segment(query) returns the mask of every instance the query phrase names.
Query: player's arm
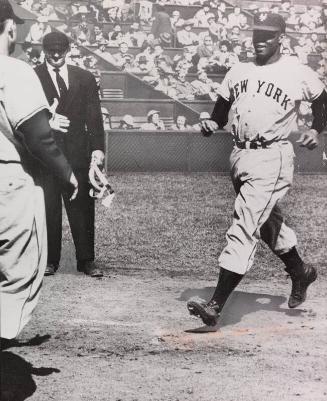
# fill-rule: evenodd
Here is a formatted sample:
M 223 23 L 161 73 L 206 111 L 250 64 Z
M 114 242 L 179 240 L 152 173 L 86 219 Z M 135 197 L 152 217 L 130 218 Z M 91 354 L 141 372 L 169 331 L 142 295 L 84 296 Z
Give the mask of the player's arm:
M 227 124 L 229 111 L 231 107 L 231 101 L 227 100 L 221 96 L 219 96 L 216 102 L 210 119 L 204 120 L 201 122 L 202 128 L 202 132 L 204 136 L 210 136 L 211 134 L 219 129 L 223 129 L 226 124 Z
M 327 93 L 324 89 L 321 94 L 312 102 L 311 106 L 313 118 L 311 129 L 306 131 L 302 133 L 300 139 L 296 142 L 300 142 L 300 146 L 306 147 L 311 150 L 315 148 L 319 144 L 318 136 L 324 129 L 327 124 Z
M 48 110 L 44 109 L 35 114 L 31 117 L 20 124 L 16 129 L 22 134 L 24 142 L 32 155 L 38 159 L 54 174 L 60 178 L 66 183 L 70 184 L 74 187 L 74 191 L 71 197 L 72 200 L 76 197 L 78 189 L 78 184 L 70 165 L 61 151 L 57 146 L 52 134 L 51 128 L 49 124 L 49 114 Z

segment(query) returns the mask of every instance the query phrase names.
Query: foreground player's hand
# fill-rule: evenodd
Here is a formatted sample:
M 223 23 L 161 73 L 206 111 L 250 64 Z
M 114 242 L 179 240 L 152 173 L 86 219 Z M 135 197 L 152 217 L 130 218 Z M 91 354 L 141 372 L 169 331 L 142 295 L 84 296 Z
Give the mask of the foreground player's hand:
M 209 136 L 213 134 L 213 133 L 219 129 L 218 124 L 214 121 L 210 119 L 206 119 L 201 121 L 201 131 L 204 136 Z
M 302 133 L 300 137 L 296 142 L 299 143 L 301 147 L 305 147 L 309 149 L 310 150 L 312 150 L 317 147 L 319 142 L 318 137 L 318 132 L 315 130 L 313 128 Z
M 72 194 L 70 198 L 70 201 L 74 200 L 76 198 L 78 191 L 78 182 L 73 172 L 70 177 L 70 183 L 73 187 L 74 189 Z
M 70 120 L 65 116 L 57 113 L 54 113 L 52 117 L 49 121 L 50 127 L 54 130 L 66 133 L 68 132 L 68 128 L 70 124 Z

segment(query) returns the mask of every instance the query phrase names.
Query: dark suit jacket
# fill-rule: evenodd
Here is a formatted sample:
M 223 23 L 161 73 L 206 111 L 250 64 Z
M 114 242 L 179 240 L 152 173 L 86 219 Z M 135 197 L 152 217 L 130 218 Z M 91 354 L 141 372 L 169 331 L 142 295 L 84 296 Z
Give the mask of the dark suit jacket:
M 90 155 L 93 150 L 100 150 L 104 151 L 104 130 L 99 97 L 95 77 L 89 72 L 78 67 L 74 66 L 68 65 L 68 78 L 69 84 L 68 93 L 65 101 L 60 101 L 57 112 L 67 117 L 70 121 L 68 133 L 55 132 L 55 138 L 58 145 L 62 150 L 73 169 L 82 168 L 88 168 L 90 160 Z M 57 92 L 45 63 L 34 68 L 40 80 L 50 106 L 53 102 L 54 98 L 58 98 Z

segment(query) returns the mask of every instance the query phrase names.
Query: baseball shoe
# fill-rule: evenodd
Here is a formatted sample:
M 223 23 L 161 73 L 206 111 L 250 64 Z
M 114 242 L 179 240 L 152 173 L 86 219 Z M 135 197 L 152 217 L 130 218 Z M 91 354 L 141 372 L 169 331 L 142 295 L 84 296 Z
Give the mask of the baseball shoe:
M 189 311 L 190 314 L 198 317 L 202 319 L 203 323 L 209 326 L 214 326 L 217 324 L 220 314 L 220 308 L 218 304 L 213 300 L 212 300 L 207 303 L 194 301 L 190 301 L 187 303 L 187 307 Z
M 306 298 L 306 291 L 310 284 L 314 282 L 317 278 L 317 270 L 313 267 L 308 265 L 304 265 L 303 269 L 304 271 L 302 275 L 296 276 L 290 276 L 292 281 L 292 287 L 291 294 L 289 298 L 288 303 L 289 308 L 294 308 L 298 306 L 304 302 Z
M 46 267 L 46 269 L 44 275 L 47 276 L 51 276 L 55 274 L 59 267 L 59 265 L 54 263 L 48 263 Z
M 92 277 L 103 277 L 103 273 L 101 269 L 98 267 L 94 261 L 78 261 L 77 264 L 77 269 L 79 272 L 83 272 L 84 274 L 89 276 Z

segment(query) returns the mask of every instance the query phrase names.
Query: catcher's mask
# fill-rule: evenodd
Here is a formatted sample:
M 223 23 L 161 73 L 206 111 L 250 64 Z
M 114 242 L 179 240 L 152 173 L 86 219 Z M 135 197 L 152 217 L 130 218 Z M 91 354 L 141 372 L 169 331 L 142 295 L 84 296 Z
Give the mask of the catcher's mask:
M 115 195 L 114 191 L 110 185 L 107 177 L 104 171 L 101 171 L 96 163 L 91 163 L 89 171 L 89 180 L 93 188 L 90 189 L 89 194 L 92 198 L 102 199 L 102 203 L 105 207 L 109 208 Z

